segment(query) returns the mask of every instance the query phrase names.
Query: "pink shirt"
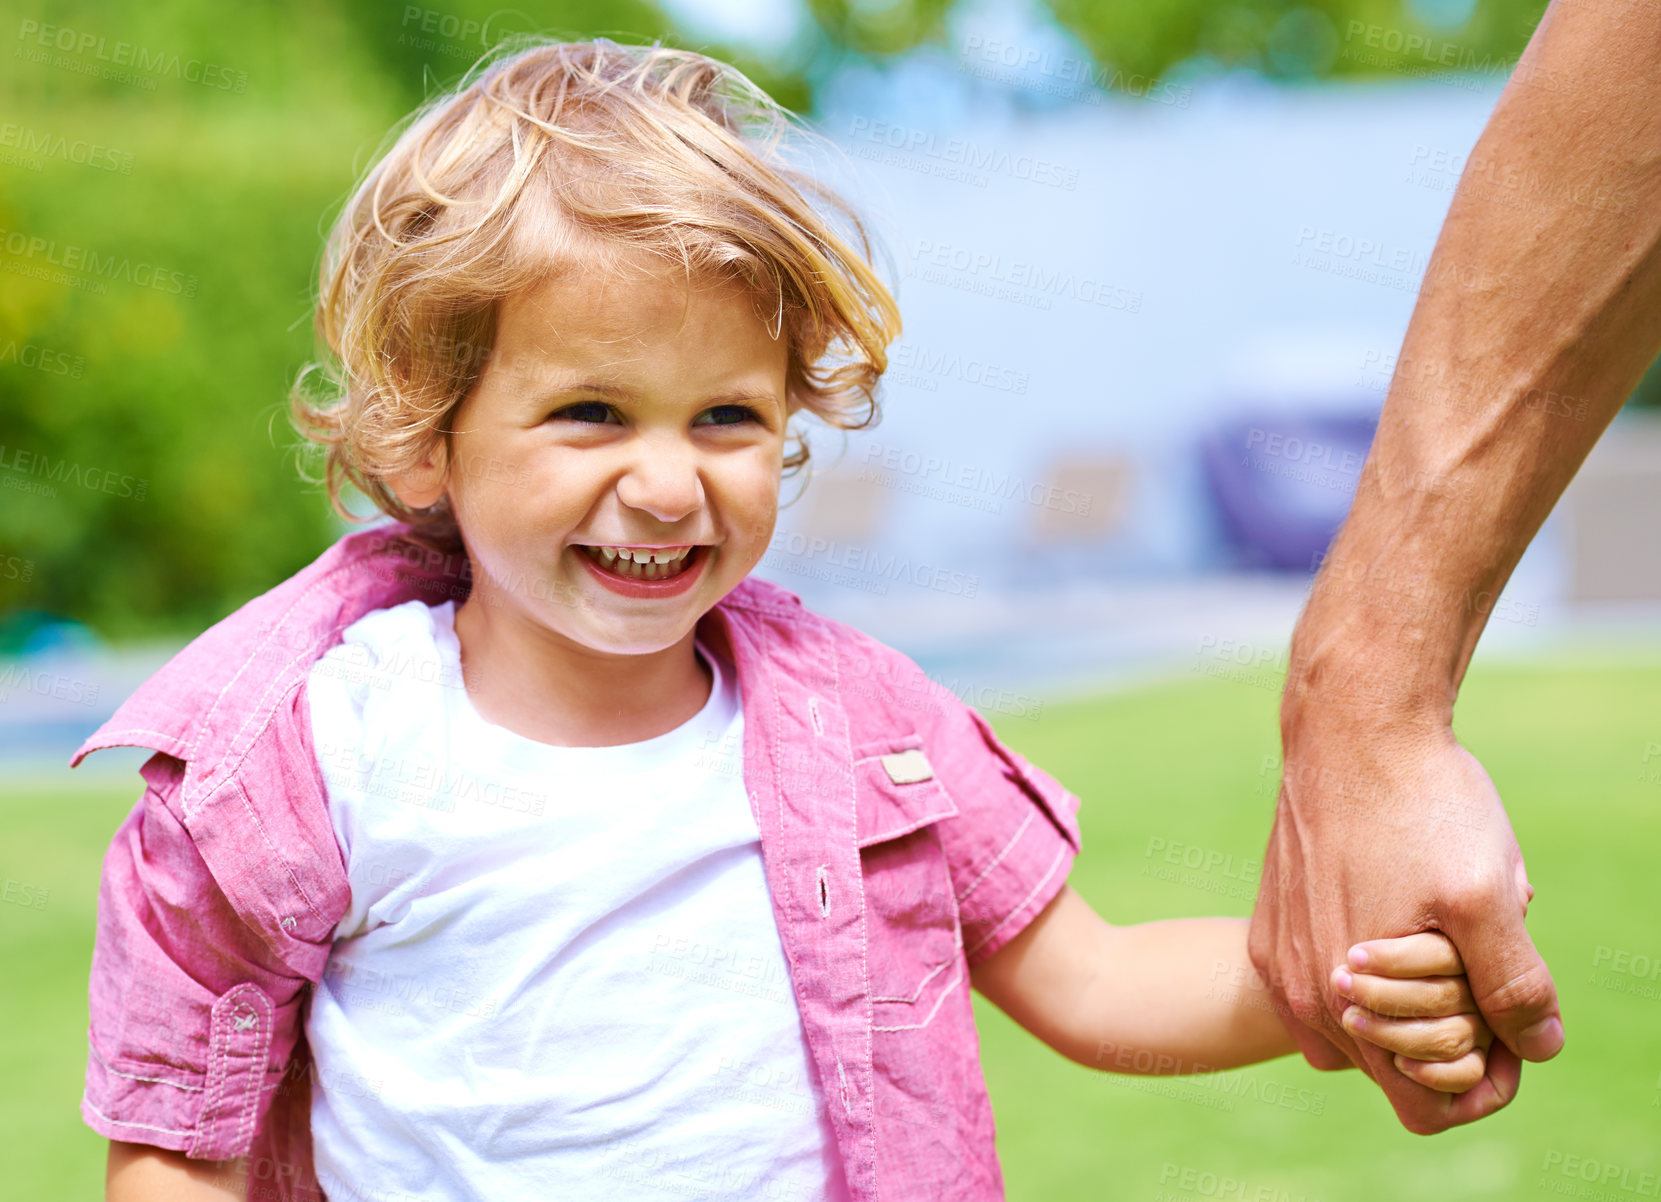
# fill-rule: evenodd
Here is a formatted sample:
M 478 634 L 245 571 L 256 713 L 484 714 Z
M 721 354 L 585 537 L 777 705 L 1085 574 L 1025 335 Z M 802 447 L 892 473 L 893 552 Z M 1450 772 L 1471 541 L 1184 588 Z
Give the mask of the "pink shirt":
M 1000 743 L 981 717 L 896 651 L 804 608 L 790 592 L 749 578 L 702 619 L 699 636 L 718 645 L 737 669 L 744 703 L 744 782 L 757 817 L 772 905 L 813 1062 L 821 1078 L 853 1199 L 999 1199 L 1004 1196 L 969 995 L 968 971 L 1007 943 L 1060 891 L 1080 844 L 1076 797 Z M 468 594 L 467 561 L 416 547 L 393 525 L 346 536 L 311 565 L 208 630 L 153 676 L 74 755 L 126 744 L 158 751 L 140 770 L 148 788 L 115 835 L 104 862 L 90 985 L 89 1057 L 82 1118 L 101 1135 L 213 1159 L 249 1156 L 249 1199 L 319 1200 L 309 1133 L 311 1061 L 303 1032 L 311 985 L 319 980 L 350 894 L 310 739 L 305 683 L 310 666 L 364 613 L 420 597 L 432 604 Z

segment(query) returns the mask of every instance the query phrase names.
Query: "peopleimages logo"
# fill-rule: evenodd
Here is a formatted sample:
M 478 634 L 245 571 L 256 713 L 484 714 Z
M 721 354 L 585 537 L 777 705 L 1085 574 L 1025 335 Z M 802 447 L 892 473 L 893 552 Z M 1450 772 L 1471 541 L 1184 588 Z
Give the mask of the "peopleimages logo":
M 13 473 L 21 477 L 37 477 L 55 484 L 73 485 L 127 499 L 145 500 L 148 489 L 148 480 L 63 460 L 54 461 L 40 453 L 0 444 L 0 473 Z
M 909 477 L 937 479 L 942 485 L 976 493 L 998 500 L 1017 501 L 1067 514 L 1088 515 L 1092 506 L 1093 494 L 1074 489 L 1067 489 L 1039 480 L 1028 480 L 1012 471 L 953 461 L 948 457 L 928 455 L 901 447 L 873 442 L 866 447 L 864 464 Z M 889 483 L 879 478 L 873 481 L 880 484 Z M 862 478 L 869 478 L 871 473 L 862 473 Z
M 126 257 L 106 256 L 91 248 L 30 235 L 22 231 L 0 229 L 0 246 L 8 256 L 27 261 L 42 259 L 48 266 L 105 280 L 122 280 L 161 292 L 193 298 L 197 293 L 198 277 Z
M 1306 225 L 1300 228 L 1295 248 L 1306 253 L 1312 252 L 1390 272 L 1409 273 L 1422 273 L 1429 263 L 1430 255 L 1428 251 L 1388 245 L 1370 238 Z
M 772 568 L 782 566 L 781 560 L 821 561 L 826 567 L 847 569 L 873 582 L 899 582 L 934 591 L 971 598 L 978 592 L 979 576 L 945 568 L 923 560 L 913 560 L 909 556 L 796 532 L 777 531 L 770 542 L 768 555 L 763 562 Z
M 76 165 L 128 175 L 132 173 L 134 161 L 133 154 L 82 139 L 71 140 L 62 134 L 53 134 L 8 122 L 0 123 L 0 150 L 14 151 L 19 155 L 58 159 Z
M 73 379 L 80 379 L 85 369 L 85 358 L 62 350 L 32 343 L 19 344 L 13 339 L 0 344 L 0 365 L 14 364 L 47 374 L 67 376 Z
M 938 350 L 911 342 L 895 343 L 890 352 L 890 374 L 900 378 L 911 372 L 910 378 L 901 378 L 899 382 L 915 384 L 929 391 L 937 391 L 937 380 L 941 379 L 984 387 L 991 390 L 1026 395 L 1030 382 L 1030 374 L 975 357 Z
M 918 239 L 911 243 L 907 275 L 1004 299 L 1017 300 L 1041 309 L 1050 309 L 1052 296 L 1139 314 L 1143 298 L 1142 291 L 1128 289 L 1070 271 L 1023 260 L 1006 260 L 1003 255 L 975 248 Z
M 31 670 L 22 662 L 14 662 L 8 667 L 0 669 L 0 704 L 8 703 L 14 690 L 42 697 L 48 697 L 78 705 L 93 706 L 98 703 L 99 683 L 81 680 L 42 670 Z
M 33 61 L 46 61 L 51 57 L 43 51 L 52 51 L 84 57 L 89 55 L 98 62 L 118 67 L 131 67 L 137 72 L 172 76 L 185 82 L 203 85 L 217 90 L 241 93 L 246 90 L 248 73 L 202 60 L 185 58 L 176 53 L 154 50 L 123 40 L 111 42 L 102 35 L 25 19 L 19 25 L 18 40 L 24 43 L 17 54 Z
M 1365 459 L 1365 453 L 1289 435 L 1253 427 L 1248 432 L 1246 447 L 1249 452 L 1348 473 L 1358 472 Z
M 938 136 L 934 132 L 860 116 L 854 118 L 850 127 L 851 136 L 906 154 L 921 156 L 977 171 L 1008 176 L 1015 179 L 1069 191 L 1077 190 L 1078 169 L 1026 154 L 1012 153 L 1006 149 L 983 145 L 971 139 Z
M 1538 1183 L 1540 1188 L 1573 1197 L 1615 1199 L 1623 1197 L 1661 1198 L 1661 1172 L 1555 1149 L 1547 1149 Z
M 1191 101 L 1193 87 L 1108 67 L 1099 68 L 1085 58 L 1068 55 L 1053 56 L 1049 50 L 971 34 L 964 42 L 959 69 L 980 78 L 1096 104 L 1102 103 L 1102 92 L 1115 92 L 1136 99 L 1188 108 Z

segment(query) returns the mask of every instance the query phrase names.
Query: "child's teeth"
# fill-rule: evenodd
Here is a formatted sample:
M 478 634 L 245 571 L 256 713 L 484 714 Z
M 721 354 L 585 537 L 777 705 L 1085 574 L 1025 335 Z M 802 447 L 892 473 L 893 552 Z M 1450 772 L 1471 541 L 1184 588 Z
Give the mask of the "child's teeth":
M 654 580 L 677 574 L 680 565 L 690 554 L 691 546 L 675 549 L 634 548 L 615 546 L 597 546 L 588 548 L 605 568 L 628 578 Z
M 634 549 L 623 547 L 611 548 L 601 548 L 609 557 L 614 556 L 630 562 L 645 564 L 653 563 L 662 564 L 676 562 L 686 556 L 691 548 L 669 549 Z

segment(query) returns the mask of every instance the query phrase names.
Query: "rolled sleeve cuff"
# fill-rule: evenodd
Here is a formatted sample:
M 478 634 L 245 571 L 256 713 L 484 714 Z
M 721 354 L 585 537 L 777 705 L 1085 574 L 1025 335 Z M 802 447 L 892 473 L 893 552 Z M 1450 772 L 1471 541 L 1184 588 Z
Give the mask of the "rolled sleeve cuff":
M 242 983 L 219 997 L 212 1006 L 207 1070 L 205 1074 L 108 1057 L 100 1052 L 89 1029 L 87 1074 L 80 1112 L 87 1125 L 108 1139 L 152 1145 L 182 1152 L 192 1158 L 219 1160 L 248 1155 L 258 1121 L 277 1081 L 267 1069 L 272 1043 L 275 1010 L 269 997 L 255 985 Z
M 988 959 L 1012 939 L 1062 890 L 1077 851 L 1036 808 L 1018 829 L 1002 852 L 984 869 L 959 899 L 966 961 L 971 969 Z
M 989 743 L 1007 763 L 1012 777 L 1032 802 L 1003 846 L 978 870 L 958 896 L 966 960 L 971 969 L 991 957 L 1021 931 L 1061 891 L 1082 845 L 1077 817 L 1081 801 L 1056 780 L 998 742 L 979 714 L 973 718 Z

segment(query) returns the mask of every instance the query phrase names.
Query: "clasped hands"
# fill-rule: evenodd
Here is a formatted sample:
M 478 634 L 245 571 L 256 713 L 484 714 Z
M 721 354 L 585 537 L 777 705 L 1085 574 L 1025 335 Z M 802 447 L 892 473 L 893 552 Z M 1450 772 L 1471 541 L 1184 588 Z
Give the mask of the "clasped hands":
M 1320 719 L 1288 725 L 1288 758 L 1249 937 L 1252 961 L 1271 988 L 1278 1012 L 1308 1061 L 1319 1070 L 1359 1066 L 1381 1087 L 1406 1129 L 1425 1135 L 1482 1118 L 1508 1105 L 1519 1089 L 1522 1060 L 1544 1061 L 1559 1053 L 1564 1039 L 1554 982 L 1523 924 L 1533 893 L 1505 808 L 1482 766 L 1443 728 L 1358 731 L 1329 709 Z M 1342 756 L 1342 772 L 1325 766 Z

